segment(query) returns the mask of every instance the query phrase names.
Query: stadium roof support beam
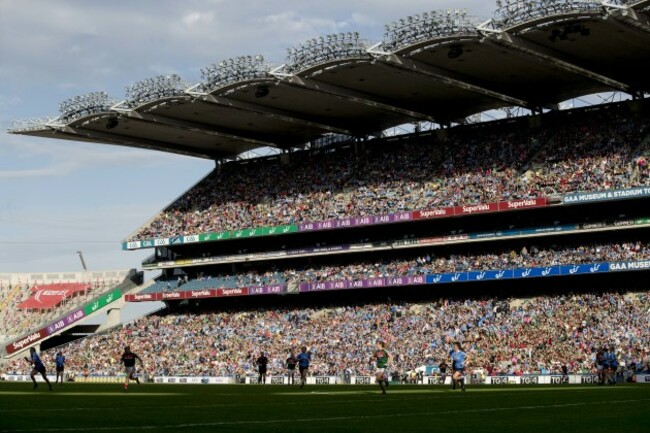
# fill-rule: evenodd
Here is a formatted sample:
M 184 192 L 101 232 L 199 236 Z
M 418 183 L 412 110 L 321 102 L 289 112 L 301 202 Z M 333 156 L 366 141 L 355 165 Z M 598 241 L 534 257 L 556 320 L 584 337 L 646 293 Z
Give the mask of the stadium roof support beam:
M 141 148 L 160 150 L 190 156 L 197 156 L 197 149 L 188 150 L 181 146 L 175 145 L 173 143 L 161 142 L 154 140 L 131 137 L 113 133 L 109 133 L 68 126 L 50 126 L 60 135 L 70 136 L 73 139 L 81 136 L 92 140 L 110 142 L 120 145 L 131 147 L 135 146 Z M 201 149 L 201 156 L 208 159 L 212 159 L 225 156 L 224 152 L 216 151 L 213 153 L 205 151 Z
M 185 130 L 237 141 L 239 141 L 260 147 L 280 147 L 277 143 L 257 139 L 247 136 L 237 135 L 225 132 L 213 126 L 179 119 L 173 119 L 168 117 L 135 111 L 127 111 L 122 114 L 129 118 L 173 127 Z
M 406 58 L 390 53 L 386 53 L 368 50 L 373 54 L 377 55 L 377 59 L 387 66 L 426 76 L 453 87 L 457 88 L 498 100 L 513 106 L 529 107 L 529 103 L 527 101 L 469 83 L 463 80 L 452 77 L 449 72 L 442 72 L 437 68 L 422 62 Z
M 650 0 L 641 0 L 631 5 L 631 8 L 633 8 L 636 10 L 640 10 L 650 7 Z
M 371 95 L 361 92 L 318 81 L 313 79 L 291 74 L 281 72 L 282 66 L 270 72 L 271 74 L 280 79 L 280 82 L 288 85 L 331 96 L 346 101 L 360 104 L 414 119 L 436 122 L 432 115 L 418 112 L 405 108 L 399 107 L 387 102 L 381 101 Z
M 613 5 L 608 3 L 604 3 L 604 6 L 610 9 L 608 16 L 609 15 L 617 21 L 625 25 L 646 33 L 650 34 L 650 19 L 636 10 L 629 7 L 622 7 L 618 5 Z
M 272 119 L 295 124 L 306 127 L 318 129 L 333 133 L 347 135 L 353 135 L 349 130 L 309 120 L 299 117 L 292 113 L 281 110 L 241 101 L 234 100 L 229 98 L 208 94 L 199 95 L 199 100 L 205 102 L 219 105 L 253 113 Z
M 479 30 L 487 36 L 485 40 L 498 45 L 527 57 L 532 58 L 542 63 L 546 63 L 604 85 L 613 89 L 630 94 L 634 91 L 630 85 L 608 77 L 566 61 L 560 59 L 544 48 L 526 41 L 520 37 L 511 34 L 504 31 L 496 30 L 479 26 Z

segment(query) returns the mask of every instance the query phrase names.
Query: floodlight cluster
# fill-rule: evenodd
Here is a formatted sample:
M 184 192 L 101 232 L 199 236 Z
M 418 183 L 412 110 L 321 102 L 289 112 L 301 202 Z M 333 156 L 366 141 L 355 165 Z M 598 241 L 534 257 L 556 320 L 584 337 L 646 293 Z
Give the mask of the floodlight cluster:
M 325 62 L 336 60 L 363 58 L 369 57 L 366 51 L 366 46 L 360 39 L 359 33 L 355 32 L 334 34 L 312 39 L 288 49 L 287 62 L 285 69 L 288 73 L 294 73 Z
M 385 34 L 383 44 L 384 49 L 391 51 L 423 41 L 446 36 L 464 34 L 476 34 L 476 28 L 477 22 L 469 17 L 466 9 L 449 9 L 422 13 L 406 17 L 385 26 Z
M 40 130 L 47 128 L 48 124 L 54 120 L 46 117 L 44 118 L 37 118 L 18 120 L 12 121 L 8 130 L 8 131 L 13 133 L 35 131 Z
M 60 120 L 65 123 L 68 123 L 74 120 L 91 115 L 99 113 L 108 112 L 112 104 L 107 93 L 103 92 L 93 92 L 73 97 L 64 101 L 59 104 Z
M 587 12 L 592 13 L 602 11 L 603 7 L 602 2 L 591 0 L 497 0 L 497 7 L 495 23 L 500 27 L 507 27 L 516 24 L 531 21 L 535 19 L 574 12 Z
M 173 74 L 171 75 L 161 75 L 143 80 L 131 85 L 126 88 L 126 105 L 130 107 L 136 107 L 155 100 L 182 95 L 184 94 L 184 87 L 180 76 Z
M 267 77 L 270 70 L 269 66 L 262 55 L 254 56 L 242 56 L 228 59 L 216 64 L 211 65 L 201 70 L 201 86 L 204 91 L 209 92 L 233 83 L 263 78 Z

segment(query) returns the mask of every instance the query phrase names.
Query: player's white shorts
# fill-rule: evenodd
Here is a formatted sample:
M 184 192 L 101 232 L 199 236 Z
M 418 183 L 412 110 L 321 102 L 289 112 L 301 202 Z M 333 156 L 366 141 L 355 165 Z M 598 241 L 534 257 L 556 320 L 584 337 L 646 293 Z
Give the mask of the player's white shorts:
M 125 367 L 125 373 L 128 375 L 135 374 L 136 370 L 136 368 L 134 367 Z
M 375 373 L 376 376 L 388 376 L 388 369 L 386 368 L 376 368 Z

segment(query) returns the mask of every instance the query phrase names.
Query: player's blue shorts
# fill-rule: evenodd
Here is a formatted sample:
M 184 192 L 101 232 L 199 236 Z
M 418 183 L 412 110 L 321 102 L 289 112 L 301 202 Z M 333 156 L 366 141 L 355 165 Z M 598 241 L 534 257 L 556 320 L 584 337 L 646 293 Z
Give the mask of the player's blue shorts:
M 462 374 L 466 373 L 465 372 L 465 367 L 457 368 L 453 367 L 455 368 L 452 368 L 452 371 L 453 373 L 458 372 Z
M 44 365 L 37 367 L 35 365 L 34 370 L 41 374 L 45 374 L 46 373 L 46 369 Z

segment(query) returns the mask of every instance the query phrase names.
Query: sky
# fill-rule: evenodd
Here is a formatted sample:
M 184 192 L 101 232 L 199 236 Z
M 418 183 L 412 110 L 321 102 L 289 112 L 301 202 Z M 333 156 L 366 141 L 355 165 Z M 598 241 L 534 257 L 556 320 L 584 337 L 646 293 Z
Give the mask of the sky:
M 121 241 L 214 168 L 214 162 L 158 152 L 113 146 L 17 136 L 5 133 L 12 120 L 57 115 L 59 101 L 92 91 L 105 91 L 116 99 L 122 99 L 126 85 L 154 75 L 176 73 L 192 84 L 199 81 L 201 68 L 224 59 L 240 55 L 262 54 L 274 65 L 282 64 L 287 48 L 305 40 L 325 34 L 353 31 L 372 41 L 381 41 L 384 25 L 401 17 L 434 9 L 467 8 L 479 18 L 491 18 L 494 6 L 492 1 L 464 0 L 299 0 L 38 0 L 0 0 L 0 273 L 21 272 L 48 272 L 82 270 L 76 251 L 83 251 L 89 270 L 135 268 L 153 251 L 127 252 L 121 250 Z

